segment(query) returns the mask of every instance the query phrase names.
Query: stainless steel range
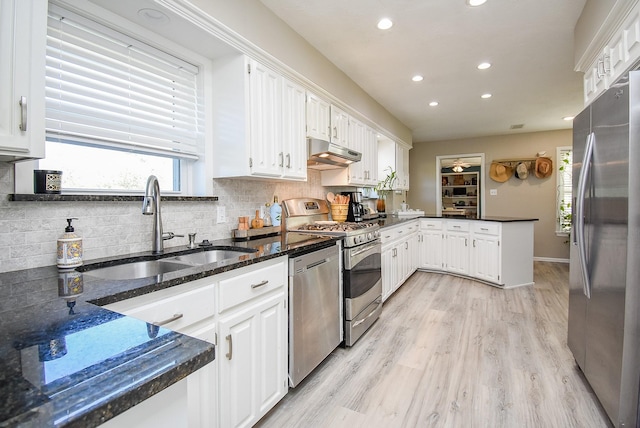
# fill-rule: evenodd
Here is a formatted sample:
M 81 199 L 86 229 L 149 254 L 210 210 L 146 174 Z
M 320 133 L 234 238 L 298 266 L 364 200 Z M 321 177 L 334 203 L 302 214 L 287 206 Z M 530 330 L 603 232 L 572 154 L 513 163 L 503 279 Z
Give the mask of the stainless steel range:
M 325 200 L 302 198 L 283 201 L 284 211 L 284 226 L 287 231 L 325 236 L 343 237 L 343 272 L 342 276 L 344 303 L 344 344 L 351 347 L 365 331 L 379 318 L 382 308 L 381 250 L 379 226 L 377 223 L 366 222 L 350 223 L 340 223 L 329 221 L 329 206 Z

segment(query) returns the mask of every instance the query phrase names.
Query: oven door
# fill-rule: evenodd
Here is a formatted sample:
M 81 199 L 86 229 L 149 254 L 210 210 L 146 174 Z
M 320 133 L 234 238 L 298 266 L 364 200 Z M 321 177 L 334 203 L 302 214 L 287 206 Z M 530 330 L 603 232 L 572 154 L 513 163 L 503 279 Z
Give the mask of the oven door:
M 381 245 L 379 241 L 374 242 L 344 250 L 344 276 L 343 280 L 344 288 L 344 297 L 350 299 L 355 299 L 365 294 L 377 284 L 381 279 Z

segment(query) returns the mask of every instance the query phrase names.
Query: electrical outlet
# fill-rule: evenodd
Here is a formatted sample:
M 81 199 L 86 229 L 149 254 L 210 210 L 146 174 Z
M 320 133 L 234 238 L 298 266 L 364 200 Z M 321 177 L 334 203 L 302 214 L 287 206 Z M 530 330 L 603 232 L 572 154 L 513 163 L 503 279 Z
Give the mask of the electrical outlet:
M 490 195 L 493 196 L 497 196 L 498 193 L 497 189 L 490 189 Z
M 226 218 L 226 210 L 225 206 L 217 206 L 217 223 L 226 223 L 227 219 Z

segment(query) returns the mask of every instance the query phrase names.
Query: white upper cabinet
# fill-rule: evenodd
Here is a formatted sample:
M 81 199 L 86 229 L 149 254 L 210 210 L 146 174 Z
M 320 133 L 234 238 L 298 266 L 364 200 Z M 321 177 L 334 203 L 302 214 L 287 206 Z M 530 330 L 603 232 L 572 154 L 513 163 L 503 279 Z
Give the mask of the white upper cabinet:
M 382 137 L 377 143 L 378 165 L 377 163 L 378 177 L 382 181 L 389 173 L 389 168 L 392 168 L 396 173 L 396 179 L 393 185 L 393 190 L 409 190 L 409 148 L 386 137 Z
M 344 147 L 353 148 L 350 144 L 349 124 L 350 118 L 347 113 L 335 105 L 330 105 L 331 120 L 331 124 L 330 122 L 331 130 L 330 141 Z
M 596 60 L 585 70 L 584 79 L 584 97 L 585 105 L 589 104 L 603 92 L 640 58 L 640 3 L 637 3 L 630 12 L 619 27 L 613 31 L 613 35 L 607 42 L 605 47 L 599 51 Z
M 307 137 L 330 141 L 331 137 L 331 126 L 330 122 L 331 118 L 330 111 L 330 103 L 322 99 L 313 93 L 307 92 L 306 99 L 306 133 Z
M 0 0 L 0 86 L 1 90 L 0 95 L 0 161 L 11 161 L 44 157 L 45 151 L 44 139 L 45 69 L 46 33 L 47 23 L 47 0 Z
M 396 143 L 396 176 L 397 174 L 396 186 L 395 186 L 397 190 L 409 190 L 410 187 L 409 182 L 409 149 L 406 147 Z
M 213 155 L 213 177 L 237 177 L 241 176 L 301 180 L 306 180 L 306 163 L 307 153 L 305 135 L 305 92 L 303 88 L 291 82 L 269 68 L 245 56 L 229 56 L 215 61 L 213 74 L 214 84 L 213 121 L 214 146 Z

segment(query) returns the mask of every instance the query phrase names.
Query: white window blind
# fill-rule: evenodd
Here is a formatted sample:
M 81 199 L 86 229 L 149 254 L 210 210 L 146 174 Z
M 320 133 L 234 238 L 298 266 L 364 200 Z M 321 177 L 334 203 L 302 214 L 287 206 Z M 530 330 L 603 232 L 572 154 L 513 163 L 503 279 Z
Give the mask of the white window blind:
M 63 140 L 194 159 L 197 155 L 202 111 L 199 105 L 197 67 L 102 25 L 57 7 L 50 5 L 48 25 L 46 76 L 46 126 L 48 139 Z
M 572 147 L 557 147 L 558 168 L 557 181 L 557 214 L 556 233 L 569 233 L 571 229 L 572 203 Z

